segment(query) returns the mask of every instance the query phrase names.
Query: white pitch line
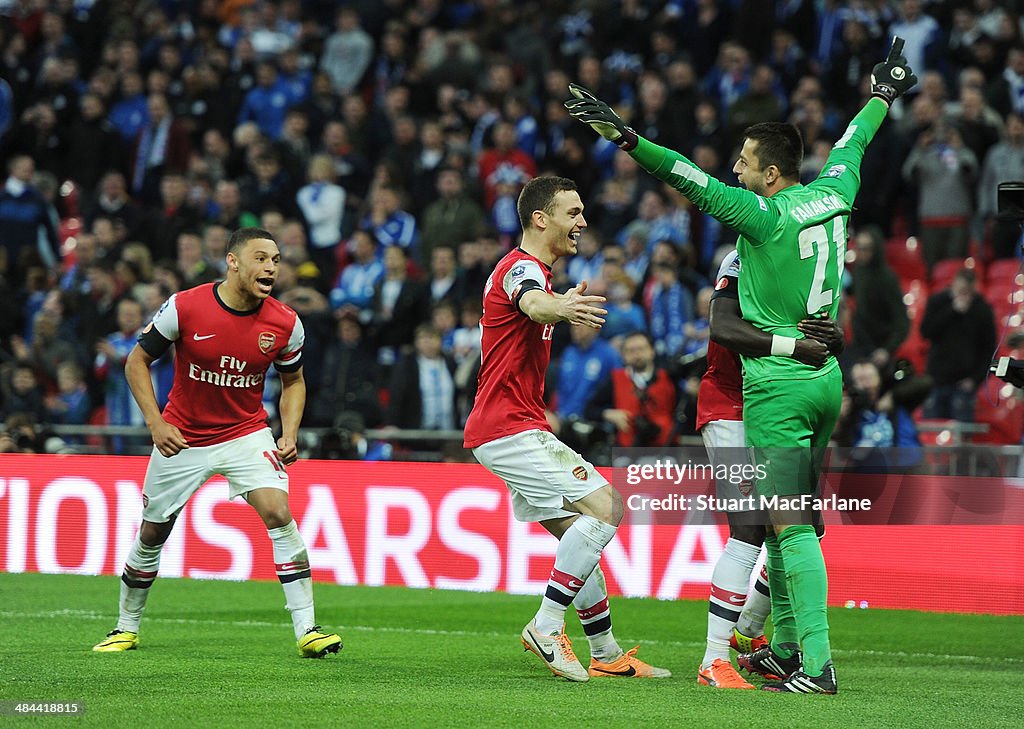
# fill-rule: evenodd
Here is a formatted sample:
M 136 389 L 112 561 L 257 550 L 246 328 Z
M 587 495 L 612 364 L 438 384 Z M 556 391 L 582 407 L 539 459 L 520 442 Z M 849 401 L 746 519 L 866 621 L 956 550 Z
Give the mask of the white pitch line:
M 898 651 L 885 651 L 865 649 L 833 649 L 833 653 L 840 655 L 958 661 L 983 663 L 996 662 L 1015 664 L 1024 663 L 1024 659 L 1011 657 L 988 657 L 969 655 Z M 356 625 L 339 625 L 337 630 L 377 633 L 391 633 L 436 636 L 504 639 L 509 637 L 509 633 L 500 632 Z M 169 624 L 200 625 L 221 625 L 245 628 L 286 628 L 290 623 L 249 620 L 237 621 L 207 619 L 147 617 L 146 622 Z M 76 618 L 90 620 L 110 620 L 112 615 L 95 611 L 64 609 L 55 611 L 32 612 L 0 611 L 0 617 L 29 619 Z M 697 648 L 706 645 L 703 641 L 681 641 L 650 639 L 623 640 L 623 642 L 686 648 Z

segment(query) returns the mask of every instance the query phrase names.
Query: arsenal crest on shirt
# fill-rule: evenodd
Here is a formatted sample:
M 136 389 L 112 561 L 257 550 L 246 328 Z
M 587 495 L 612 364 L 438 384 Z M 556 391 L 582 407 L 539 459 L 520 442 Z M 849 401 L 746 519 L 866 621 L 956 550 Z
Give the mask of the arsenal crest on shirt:
M 273 348 L 276 341 L 276 334 L 269 332 L 261 332 L 258 337 L 258 344 L 261 351 L 266 355 Z

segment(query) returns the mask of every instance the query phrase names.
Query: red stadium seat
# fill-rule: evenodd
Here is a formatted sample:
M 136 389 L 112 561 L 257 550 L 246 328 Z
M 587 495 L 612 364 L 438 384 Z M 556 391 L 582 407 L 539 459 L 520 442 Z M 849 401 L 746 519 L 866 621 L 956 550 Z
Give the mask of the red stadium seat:
M 1000 259 L 989 262 L 986 273 L 986 286 L 1007 284 L 1005 285 L 1015 284 L 1018 288 L 1024 281 L 1024 275 L 1021 280 L 1016 280 L 1017 275 L 1021 273 L 1021 261 L 1018 259 Z
M 966 267 L 971 268 L 976 268 L 973 264 L 973 259 L 945 259 L 936 263 L 933 268 L 931 274 L 931 286 L 933 290 L 937 291 L 948 287 L 952 281 L 957 272 Z M 967 261 L 971 261 L 970 265 Z
M 927 283 L 922 280 L 901 280 L 901 286 L 904 292 L 904 303 L 907 307 L 907 315 L 911 322 L 910 330 L 907 337 L 894 354 L 895 359 L 908 359 L 919 373 L 924 371 L 930 343 L 920 335 L 920 322 L 923 317 L 929 294 Z
M 915 239 L 890 239 L 885 246 L 885 256 L 889 265 L 900 279 L 926 279 L 926 268 L 920 253 L 920 249 Z
M 994 380 L 979 389 L 975 407 L 975 422 L 987 424 L 989 428 L 988 432 L 974 436 L 971 442 L 989 444 L 1012 445 L 1019 444 L 1024 436 L 1024 403 L 1015 396 L 1013 386 Z

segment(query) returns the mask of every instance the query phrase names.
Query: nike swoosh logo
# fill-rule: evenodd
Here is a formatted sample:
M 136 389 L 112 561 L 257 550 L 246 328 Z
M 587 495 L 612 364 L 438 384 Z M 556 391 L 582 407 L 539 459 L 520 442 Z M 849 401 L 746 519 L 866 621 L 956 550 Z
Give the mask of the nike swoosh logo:
M 194 333 L 194 341 L 200 341 L 205 340 L 216 336 L 216 334 L 212 334 L 201 336 L 197 334 L 199 333 Z
M 576 580 L 568 580 L 568 588 L 576 590 L 582 589 L 583 583 Z
M 735 604 L 743 604 L 746 600 L 746 596 L 730 595 L 728 599 L 730 603 Z
M 627 677 L 636 675 L 636 670 L 634 666 L 629 666 L 628 670 L 620 671 L 611 671 L 596 667 L 594 666 L 592 670 L 598 671 L 607 675 L 618 676 L 625 676 Z
M 532 641 L 537 648 L 541 656 L 549 663 L 553 662 L 555 657 L 554 652 L 546 652 L 540 647 L 533 634 L 529 631 L 529 635 Z

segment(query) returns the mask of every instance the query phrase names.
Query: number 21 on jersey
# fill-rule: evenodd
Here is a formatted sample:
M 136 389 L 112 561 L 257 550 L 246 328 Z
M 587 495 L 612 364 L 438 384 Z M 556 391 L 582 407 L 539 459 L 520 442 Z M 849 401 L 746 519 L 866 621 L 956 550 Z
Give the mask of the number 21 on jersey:
M 838 276 L 835 282 L 835 291 L 838 292 L 843 277 L 847 236 L 844 216 L 838 214 L 832 221 L 800 230 L 798 238 L 800 260 L 804 260 L 816 256 L 814 273 L 806 304 L 806 314 L 813 315 L 829 310 L 834 300 L 833 288 L 825 289 L 829 251 L 834 248 L 836 255 L 836 268 Z

